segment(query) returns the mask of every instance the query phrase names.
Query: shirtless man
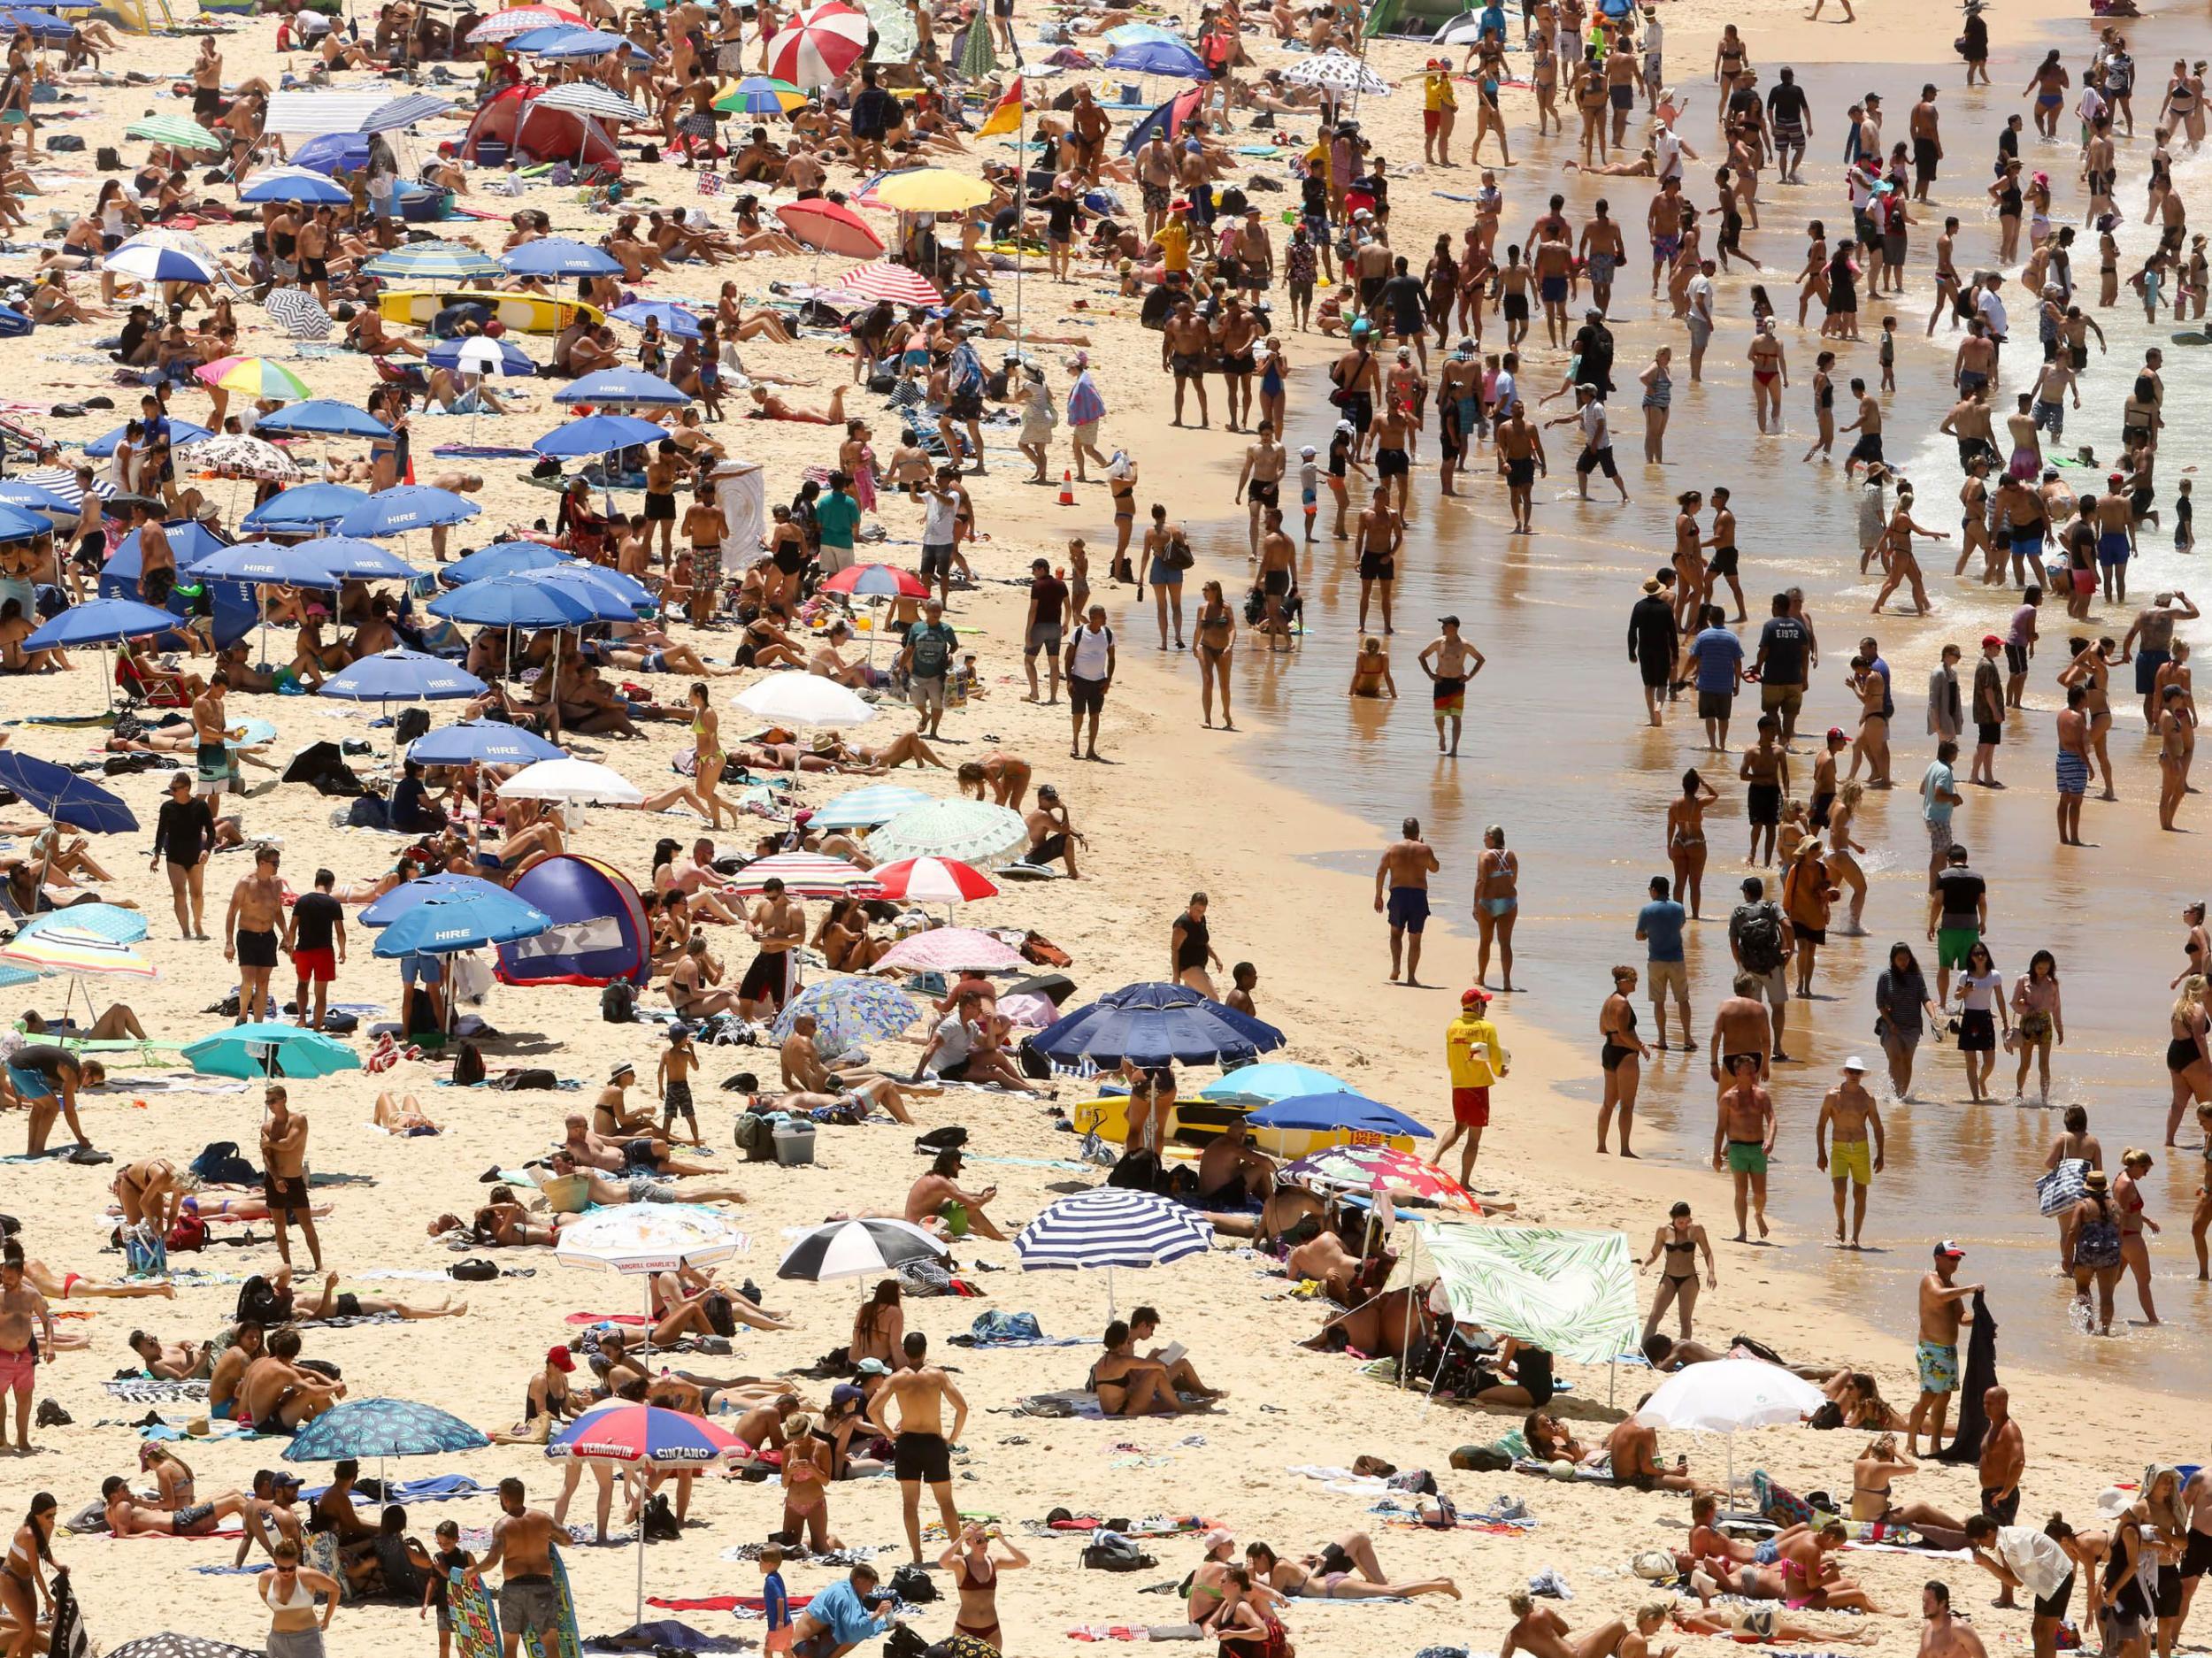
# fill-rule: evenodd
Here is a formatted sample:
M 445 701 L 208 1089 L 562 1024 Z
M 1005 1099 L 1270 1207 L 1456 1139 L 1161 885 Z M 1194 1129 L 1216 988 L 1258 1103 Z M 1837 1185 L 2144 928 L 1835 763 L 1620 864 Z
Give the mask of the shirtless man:
M 190 1504 L 173 1511 L 137 1501 L 125 1477 L 112 1475 L 102 1483 L 103 1501 L 111 1534 L 118 1538 L 147 1535 L 191 1537 L 214 1535 L 221 1520 L 245 1514 L 249 1501 L 242 1492 L 227 1492 L 211 1501 Z
M 15 1405 L 15 1445 L 18 1455 L 27 1455 L 34 1384 L 39 1362 L 54 1362 L 57 1348 L 52 1315 L 44 1296 L 25 1280 L 23 1255 L 12 1242 L 0 1260 L 0 1384 L 13 1392 Z
M 479 1582 L 495 1563 L 503 1565 L 503 1577 L 497 1602 L 504 1658 L 515 1658 L 524 1634 L 534 1631 L 545 1642 L 558 1643 L 563 1622 L 558 1594 L 552 1574 L 551 1551 L 565 1537 L 548 1514 L 526 1507 L 525 1486 L 520 1478 L 502 1479 L 497 1491 L 503 1516 L 494 1523 L 489 1544 L 474 1570 Z
M 928 1483 L 948 1537 L 959 1535 L 961 1524 L 951 1493 L 950 1448 L 956 1444 L 968 1413 L 966 1401 L 944 1370 L 926 1362 L 927 1339 L 919 1332 L 909 1331 L 902 1343 L 907 1366 L 889 1377 L 868 1408 L 872 1427 L 894 1441 L 894 1471 L 900 1486 L 905 1531 L 913 1563 L 922 1563 L 919 1496 L 921 1484 Z M 942 1408 L 949 1401 L 955 1411 L 949 1434 L 943 1428 Z M 895 1425 L 887 1411 L 893 1402 L 899 1406 Z
M 1264 1198 L 1275 1183 L 1276 1163 L 1249 1143 L 1248 1126 L 1242 1115 L 1232 1115 L 1218 1135 L 1202 1149 L 1197 1166 L 1198 1202 L 1202 1208 L 1217 1203 L 1240 1211 L 1250 1198 Z
M 1484 655 L 1459 635 L 1459 618 L 1454 614 L 1440 618 L 1443 632 L 1421 650 L 1417 662 L 1432 683 L 1432 717 L 1437 727 L 1439 752 L 1455 758 L 1463 725 L 1466 686 L 1485 664 Z
M 970 1233 L 995 1240 L 1005 1240 L 1006 1235 L 986 1216 L 985 1208 L 997 1196 L 998 1187 L 992 1185 L 974 1193 L 961 1188 L 956 1178 L 962 1171 L 963 1160 L 959 1150 L 950 1149 L 939 1153 L 930 1171 L 916 1179 L 910 1190 L 902 1216 L 910 1224 L 926 1227 L 933 1220 L 942 1219 L 949 1223 L 944 1230 L 956 1238 Z
M 1712 1165 L 1717 1171 L 1725 1168 L 1732 1176 L 1734 1209 L 1739 1228 L 1734 1241 L 1748 1242 L 1746 1226 L 1747 1203 L 1757 1222 L 1762 1240 L 1770 1233 L 1765 1214 L 1768 1161 L 1775 1141 L 1777 1121 L 1770 1096 L 1760 1081 L 1765 1066 L 1763 1056 L 1747 1052 L 1732 1052 L 1728 1060 L 1732 1085 L 1720 1096 L 1712 1147 Z
M 249 1366 L 263 1354 L 265 1334 L 263 1324 L 243 1320 L 234 1327 L 232 1342 L 216 1359 L 209 1377 L 208 1415 L 227 1419 L 232 1416 L 239 1384 Z
M 1962 1326 L 1972 1318 L 1965 1304 L 1984 1287 L 1980 1284 L 1957 1285 L 1953 1281 L 1963 1251 L 1956 1243 L 1945 1240 L 1933 1246 L 1933 1269 L 1923 1277 L 1917 1291 L 1918 1339 L 1916 1350 L 1919 1391 L 1908 1421 L 1906 1455 L 1917 1456 L 1924 1422 L 1928 1423 L 1928 1455 L 1934 1455 L 1943 1439 L 1951 1395 L 1957 1389 L 1961 1374 L 1957 1345 Z
M 229 731 L 225 713 L 225 698 L 231 681 L 227 672 L 219 669 L 210 678 L 205 689 L 192 702 L 191 713 L 196 736 L 196 792 L 209 798 L 211 810 L 213 799 L 226 792 L 231 779 L 231 756 L 226 742 Z
M 781 879 L 772 878 L 763 884 L 763 900 L 755 905 L 746 928 L 757 945 L 757 953 L 735 991 L 735 1002 L 741 1015 L 749 1019 L 772 1016 L 781 1009 L 798 990 L 795 951 L 804 944 L 807 930 L 803 908 L 786 894 Z
M 1368 631 L 1369 600 L 1379 592 L 1383 634 L 1394 634 L 1392 596 L 1397 576 L 1395 559 L 1405 538 L 1402 499 L 1397 508 L 1391 503 L 1390 473 L 1386 472 L 1378 480 L 1370 505 L 1360 514 L 1355 531 L 1354 548 L 1360 580 L 1360 603 L 1356 628 L 1362 635 Z M 1384 439 L 1379 448 L 1379 460 L 1386 464 L 1390 455 L 1404 456 L 1391 428 L 1401 419 L 1394 408 L 1378 424 Z M 1404 473 L 1397 473 L 1400 484 L 1403 486 Z
M 1294 1284 L 1309 1279 L 1320 1284 L 1326 1297 L 1346 1306 L 1354 1302 L 1353 1286 L 1361 1259 L 1348 1250 L 1335 1232 L 1324 1230 L 1307 1241 L 1294 1247 L 1285 1257 L 1285 1276 Z
M 1264 508 L 1280 506 L 1280 487 L 1287 464 L 1287 451 L 1264 420 L 1256 428 L 1256 441 L 1247 447 L 1236 495 L 1247 505 L 1248 552 L 1256 560 Z
M 1987 1658 L 1985 1646 L 1971 1626 L 1953 1617 L 1948 1585 L 1938 1579 L 1931 1579 L 1923 1586 L 1922 1612 L 1926 1621 L 1917 1650 L 1919 1658 Z M 2011 1604 L 2007 1599 L 1998 1604 Z
M 2019 1423 L 2009 1416 L 2008 1389 L 1993 1385 L 1985 1389 L 1982 1400 L 1988 1421 L 1978 1464 L 1982 1513 L 2004 1526 L 2016 1523 L 2021 1499 L 2019 1487 L 2025 1463 L 2024 1439 Z M 2011 1584 L 2005 1584 L 1995 1604 L 2008 1608 L 2015 1606 Z
M 1816 1125 L 1816 1167 L 1832 1174 L 1838 1244 L 1844 1244 L 1847 1188 L 1853 1196 L 1848 1247 L 1862 1248 L 1861 1236 L 1871 1178 L 1885 1169 L 1885 1132 L 1876 1098 L 1863 1086 L 1865 1064 L 1854 1055 L 1845 1061 L 1840 1082 L 1824 1096 Z M 1832 1157 L 1829 1146 L 1832 1130 Z
M 1773 1050 L 1772 1026 L 1766 1002 L 1762 998 L 1760 977 L 1740 971 L 1733 983 L 1733 994 L 1716 1009 L 1709 1045 L 1709 1071 L 1717 1085 L 1717 1095 L 1729 1088 L 1738 1058 L 1755 1057 L 1760 1061 L 1758 1077 L 1763 1081 L 1768 1074 L 1767 1055 Z
M 1399 982 L 1402 948 L 1404 955 L 1405 984 L 1416 987 L 1425 927 L 1429 913 L 1427 877 L 1441 869 L 1433 849 L 1421 838 L 1419 818 L 1409 817 L 1402 824 L 1402 840 L 1386 848 L 1379 862 L 1375 876 L 1374 909 L 1388 917 L 1392 964 L 1389 981 Z
M 1056 859 L 1063 863 L 1070 879 L 1079 879 L 1075 862 L 1075 848 L 1079 845 L 1087 848 L 1087 838 L 1072 829 L 1068 810 L 1053 784 L 1040 785 L 1036 804 L 1025 813 L 1025 824 L 1030 837 L 1029 846 L 1023 855 L 1024 863 L 1046 867 Z
M 264 846 L 256 850 L 254 873 L 236 883 L 226 919 L 225 959 L 239 965 L 239 1004 L 234 1025 L 260 1022 L 267 1003 L 270 977 L 279 960 L 279 933 L 284 920 L 283 894 L 277 874 L 280 854 L 275 847 Z
M 1517 1619 L 1501 1643 L 1497 1658 L 1513 1658 L 1517 1652 L 1530 1654 L 1532 1658 L 1609 1658 L 1620 1649 L 1629 1630 L 1622 1620 L 1616 1618 L 1579 1637 L 1573 1636 L 1565 1620 L 1548 1605 L 1540 1607 L 1525 1589 L 1515 1589 L 1505 1597 Z
M 565 1147 L 552 1153 L 549 1163 L 557 1177 L 580 1176 L 584 1181 L 587 1199 L 594 1204 L 611 1206 L 631 1203 L 705 1203 L 716 1201 L 744 1202 L 746 1194 L 735 1186 L 703 1185 L 679 1188 L 672 1179 L 663 1179 L 642 1169 L 634 1171 L 625 1178 L 609 1179 L 591 1169 L 580 1166 L 573 1153 Z
M 1268 636 L 1270 654 L 1292 649 L 1286 603 L 1297 587 L 1293 539 L 1283 530 L 1280 508 L 1270 505 L 1263 509 L 1259 574 L 1264 609 L 1259 630 Z
M 1539 428 L 1526 418 L 1521 401 L 1516 396 L 1495 427 L 1494 449 L 1507 479 L 1509 503 L 1514 518 L 1513 534 L 1532 534 L 1532 492 L 1534 481 L 1539 473 L 1548 474 Z
M 248 1422 L 265 1433 L 286 1433 L 327 1411 L 347 1393 L 347 1387 L 296 1364 L 302 1343 L 296 1329 L 286 1327 L 269 1336 L 265 1355 L 249 1363 L 239 1385 L 233 1414 L 236 1420 Z
M 288 1092 L 281 1085 L 270 1085 L 265 1093 L 267 1115 L 260 1132 L 265 1194 L 280 1259 L 288 1268 L 292 1264 L 287 1220 L 295 1217 L 310 1250 L 313 1269 L 322 1270 L 319 1240 L 312 1219 L 306 1164 L 308 1123 L 304 1116 L 289 1111 Z

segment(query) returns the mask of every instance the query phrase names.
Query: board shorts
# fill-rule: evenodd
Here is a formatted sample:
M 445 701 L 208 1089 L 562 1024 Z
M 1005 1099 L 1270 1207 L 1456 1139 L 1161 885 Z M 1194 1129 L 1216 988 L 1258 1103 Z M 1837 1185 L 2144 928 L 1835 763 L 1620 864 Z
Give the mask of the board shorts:
M 241 927 L 235 934 L 235 953 L 237 964 L 242 967 L 266 968 L 273 969 L 278 965 L 278 935 L 273 930 L 256 931 Z
M 894 1443 L 894 1477 L 901 1482 L 916 1481 L 935 1485 L 949 1483 L 951 1478 L 950 1452 L 947 1441 L 939 1434 L 901 1432 Z
M 552 1578 L 544 1573 L 507 1577 L 499 1590 L 497 1608 L 503 1631 L 537 1632 L 557 1639 L 561 1620 L 559 1597 Z
M 1764 1174 L 1768 1169 L 1769 1160 L 1765 1147 L 1759 1141 L 1729 1141 L 1726 1147 L 1726 1160 L 1729 1169 L 1734 1173 L 1750 1175 Z
M 1855 1141 L 1836 1141 L 1831 1145 L 1829 1172 L 1832 1179 L 1839 1182 L 1848 1178 L 1853 1185 L 1862 1187 L 1870 1186 L 1873 1171 L 1870 1141 L 1862 1140 Z
M 1939 964 L 1939 968 L 1965 969 L 1970 952 L 1979 938 L 1978 929 L 1972 927 L 1939 927 L 1937 937 Z
M 218 743 L 199 743 L 196 748 L 196 775 L 198 785 L 204 789 L 227 782 L 230 770 L 230 756 L 227 744 Z
M 695 1110 L 690 1081 L 686 1079 L 670 1079 L 666 1084 L 663 1100 L 663 1123 L 671 1124 L 679 1114 L 696 1125 Z
M 1960 1378 L 1958 1352 L 1956 1345 L 1941 1345 L 1923 1340 L 1916 1345 L 1916 1355 L 1920 1391 L 1931 1393 L 1947 1394 L 1956 1391 Z
M 1439 718 L 1463 717 L 1465 706 L 1465 679 L 1440 677 L 1435 679 L 1432 689 L 1432 714 Z
M 2129 538 L 2124 531 L 2106 531 L 2100 535 L 2097 547 L 2097 556 L 2100 564 L 2109 568 L 2124 564 L 2130 557 Z
M 57 1097 L 54 1082 L 41 1070 L 19 1066 L 12 1063 L 6 1068 L 10 1083 L 15 1093 L 27 1102 Z
M 1425 888 L 1408 887 L 1392 887 L 1387 900 L 1387 922 L 1393 929 L 1403 929 L 1417 936 L 1423 933 L 1430 912 L 1429 897 Z
M 309 1186 L 303 1176 L 280 1176 L 265 1171 L 263 1180 L 265 1201 L 273 1217 L 291 1215 L 306 1216 L 311 1207 Z
M 2170 660 L 2170 653 L 2162 651 L 2141 651 L 2135 657 L 2135 687 L 2138 695 L 2147 696 L 2153 692 L 2158 669 Z
M 335 959 L 334 948 L 300 949 L 293 951 L 293 961 L 296 971 L 301 980 L 316 983 L 330 983 L 335 979 Z
M 39 1360 L 35 1348 L 27 1348 L 19 1350 L 0 1349 L 0 1391 L 10 1391 L 26 1397 L 32 1393 Z
M 2085 756 L 2061 749 L 2055 756 L 2055 780 L 2058 792 L 2062 794 L 2078 796 L 2085 794 L 2091 773 Z
M 1102 710 L 1108 682 L 1102 679 L 1091 679 L 1071 674 L 1066 680 L 1071 713 L 1075 715 L 1096 715 Z
M 772 998 L 780 1008 L 791 995 L 794 963 L 789 952 L 760 952 L 750 963 L 737 988 L 737 996 L 741 1001 L 754 1002 Z
M 1455 1087 L 1452 1091 L 1453 1117 L 1455 1124 L 1468 1128 L 1486 1128 L 1490 1118 L 1490 1088 L 1486 1086 L 1478 1087 Z

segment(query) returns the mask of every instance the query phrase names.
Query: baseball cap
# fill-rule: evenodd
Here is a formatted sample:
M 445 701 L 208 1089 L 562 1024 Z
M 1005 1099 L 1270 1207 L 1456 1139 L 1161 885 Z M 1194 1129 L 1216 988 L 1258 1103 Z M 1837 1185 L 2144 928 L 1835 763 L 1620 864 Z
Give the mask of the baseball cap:
M 1985 647 L 2001 645 L 2004 642 L 2001 637 L 1993 633 L 1984 636 L 1981 642 Z
M 831 1396 L 831 1403 L 833 1409 L 841 1409 L 849 1405 L 864 1402 L 866 1397 L 864 1390 L 850 1384 L 841 1384 L 833 1387 Z
M 574 1356 L 570 1348 L 564 1345 L 557 1345 L 548 1350 L 545 1362 L 552 1367 L 564 1372 L 572 1372 L 575 1367 Z
M 1301 454 L 1303 458 L 1310 459 L 1314 457 L 1317 452 L 1315 447 L 1310 445 L 1302 446 Z
M 1842 740 L 1848 741 L 1848 734 L 1840 726 L 1832 726 L 1827 733 L 1828 738 L 1832 740 Z
M 1842 1066 L 1842 1070 L 1847 1072 L 1864 1073 L 1867 1069 L 1865 1063 L 1860 1056 L 1855 1055 L 1847 1058 Z
M 1934 1245 L 1933 1255 L 1938 1257 L 1955 1259 L 1962 1258 L 1965 1252 L 1962 1247 L 1952 1240 L 1945 1240 Z
M 1490 993 L 1478 986 L 1463 991 L 1461 999 L 1462 1006 L 1473 1006 L 1487 1004 L 1493 998 Z
M 302 1476 L 284 1470 L 273 1472 L 273 1484 L 277 1486 L 288 1486 L 296 1489 L 303 1484 Z
M 856 1373 L 866 1375 L 887 1375 L 890 1372 L 887 1366 L 883 1361 L 871 1358 L 860 1361 L 856 1366 Z
M 1439 617 L 1440 625 L 1455 626 L 1459 625 L 1461 619 L 1455 614 L 1448 614 Z

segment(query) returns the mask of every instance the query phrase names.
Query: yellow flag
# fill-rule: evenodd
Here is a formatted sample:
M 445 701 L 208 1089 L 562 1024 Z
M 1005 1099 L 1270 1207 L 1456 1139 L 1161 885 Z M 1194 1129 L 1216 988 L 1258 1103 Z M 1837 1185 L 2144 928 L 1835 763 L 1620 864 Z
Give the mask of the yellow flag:
M 987 136 L 1018 130 L 1023 122 L 1023 81 L 1018 76 L 1010 88 L 978 130 L 978 136 Z

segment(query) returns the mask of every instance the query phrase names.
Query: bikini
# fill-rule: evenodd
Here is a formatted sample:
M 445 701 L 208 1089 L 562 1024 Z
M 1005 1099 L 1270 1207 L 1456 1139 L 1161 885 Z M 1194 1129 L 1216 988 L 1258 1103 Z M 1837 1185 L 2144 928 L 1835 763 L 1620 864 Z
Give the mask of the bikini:
M 1679 1284 L 1694 1282 L 1697 1277 L 1694 1261 L 1696 1244 L 1694 1240 L 1669 1240 L 1663 1244 L 1666 1255 L 1664 1277 L 1670 1281 Z M 1686 1274 L 1673 1271 L 1673 1257 L 1678 1252 L 1688 1257 L 1690 1270 Z
M 993 1586 L 995 1581 L 995 1566 L 987 1558 L 978 1563 L 964 1558 L 960 1562 L 963 1589 L 982 1589 Z M 980 1639 L 995 1647 L 1001 1645 L 1001 1626 L 995 1618 L 988 1625 L 974 1625 L 955 1620 L 955 1632 Z

